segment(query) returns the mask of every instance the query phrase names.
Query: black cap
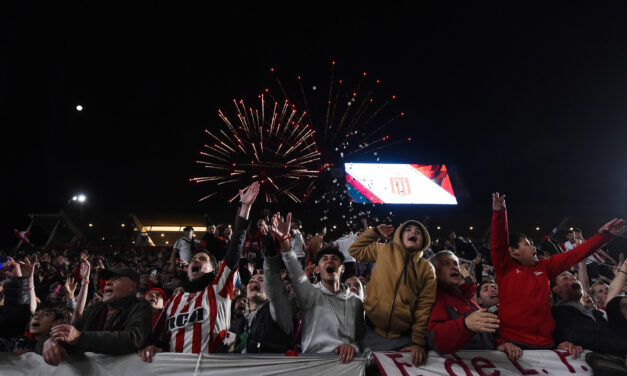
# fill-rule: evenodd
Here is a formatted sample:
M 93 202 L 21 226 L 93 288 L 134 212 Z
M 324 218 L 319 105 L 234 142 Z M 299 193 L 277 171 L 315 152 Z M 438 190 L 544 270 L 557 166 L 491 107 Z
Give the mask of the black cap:
M 99 272 L 99 278 L 104 280 L 108 280 L 115 276 L 124 276 L 129 278 L 135 282 L 139 284 L 139 276 L 133 269 L 129 268 L 121 268 L 117 269 L 104 269 Z
M 183 228 L 183 231 L 194 231 L 194 228 L 191 226 L 187 226 Z

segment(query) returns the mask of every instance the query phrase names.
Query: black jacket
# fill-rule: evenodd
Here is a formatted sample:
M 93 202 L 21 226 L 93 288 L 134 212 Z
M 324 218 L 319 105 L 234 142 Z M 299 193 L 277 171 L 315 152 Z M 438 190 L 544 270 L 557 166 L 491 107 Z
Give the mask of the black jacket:
M 82 317 L 73 325 L 81 331 L 78 344 L 74 346 L 67 346 L 68 350 L 74 352 L 91 352 L 114 355 L 133 353 L 148 345 L 151 335 L 151 328 L 152 310 L 149 303 L 144 299 L 137 298 L 132 295 L 112 303 L 120 309 L 113 321 L 111 331 L 94 331 L 90 330 L 102 311 L 107 309 L 106 303 L 99 302 L 87 308 Z M 38 342 L 35 352 L 41 353 L 46 337 Z
M 255 315 L 249 329 L 248 326 L 248 320 L 245 316 L 240 319 L 231 327 L 231 331 L 235 333 L 239 339 L 242 333 L 247 332 L 248 336 L 246 345 L 247 353 L 283 353 L 290 349 L 291 341 L 290 334 L 285 333 L 273 319 L 270 312 L 270 304 L 267 302 L 260 307 Z
M 556 323 L 556 327 L 553 335 L 555 343 L 558 344 L 564 341 L 568 341 L 587 349 L 595 351 L 623 354 L 627 353 L 627 331 L 618 331 L 615 329 L 611 329 L 608 323 L 604 318 L 602 312 L 597 310 L 587 311 L 585 307 L 572 302 L 567 303 L 561 302 L 552 308 L 552 312 Z
M 7 338 L 15 337 L 23 334 L 30 319 L 30 300 L 28 284 L 28 277 L 19 277 L 17 278 L 11 278 L 6 281 L 4 285 L 5 295 L 5 302 L 3 307 L 0 307 L 0 337 Z

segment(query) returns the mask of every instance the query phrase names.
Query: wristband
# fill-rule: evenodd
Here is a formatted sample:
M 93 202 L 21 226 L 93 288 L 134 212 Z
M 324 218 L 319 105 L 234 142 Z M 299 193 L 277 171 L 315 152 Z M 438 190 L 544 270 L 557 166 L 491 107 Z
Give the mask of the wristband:
M 618 271 L 627 275 L 627 272 L 623 271 L 622 269 L 618 269 Z
M 282 241 L 285 241 L 290 239 L 291 237 L 289 233 L 279 239 Z
M 88 282 L 86 281 L 82 282 L 81 281 L 81 286 L 89 285 L 88 284 Z

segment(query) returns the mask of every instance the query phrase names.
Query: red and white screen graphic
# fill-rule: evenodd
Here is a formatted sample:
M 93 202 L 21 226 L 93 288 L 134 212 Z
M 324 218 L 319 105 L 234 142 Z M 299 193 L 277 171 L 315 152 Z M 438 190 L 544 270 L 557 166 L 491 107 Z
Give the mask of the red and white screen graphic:
M 457 201 L 453 190 L 448 172 L 445 165 L 395 164 L 347 163 L 345 165 L 347 191 L 354 202 L 363 203 L 429 204 L 441 204 L 456 205 Z

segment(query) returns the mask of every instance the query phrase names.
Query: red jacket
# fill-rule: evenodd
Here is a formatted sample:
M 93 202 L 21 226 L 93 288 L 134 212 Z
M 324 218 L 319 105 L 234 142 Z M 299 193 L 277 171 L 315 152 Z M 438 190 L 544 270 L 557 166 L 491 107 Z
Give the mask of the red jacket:
M 476 291 L 477 285 L 473 283 L 465 283 L 460 287 L 461 293 L 445 287 L 438 285 L 436 299 L 432 309 L 428 325 L 428 335 L 429 345 L 440 353 L 453 353 L 463 349 L 471 342 L 476 333 L 472 332 L 465 327 L 464 320 L 466 316 L 479 308 L 471 299 Z
M 613 236 L 606 234 L 598 234 L 568 252 L 555 255 L 545 259 L 541 259 L 535 266 L 527 267 L 520 264 L 509 255 L 508 242 L 509 235 L 506 210 L 493 211 L 491 230 L 491 251 L 499 289 L 499 307 L 500 333 L 503 340 L 519 342 L 534 347 L 546 347 L 554 345 L 552 334 L 555 328 L 555 323 L 551 313 L 550 290 L 550 280 L 589 255 L 611 240 Z

